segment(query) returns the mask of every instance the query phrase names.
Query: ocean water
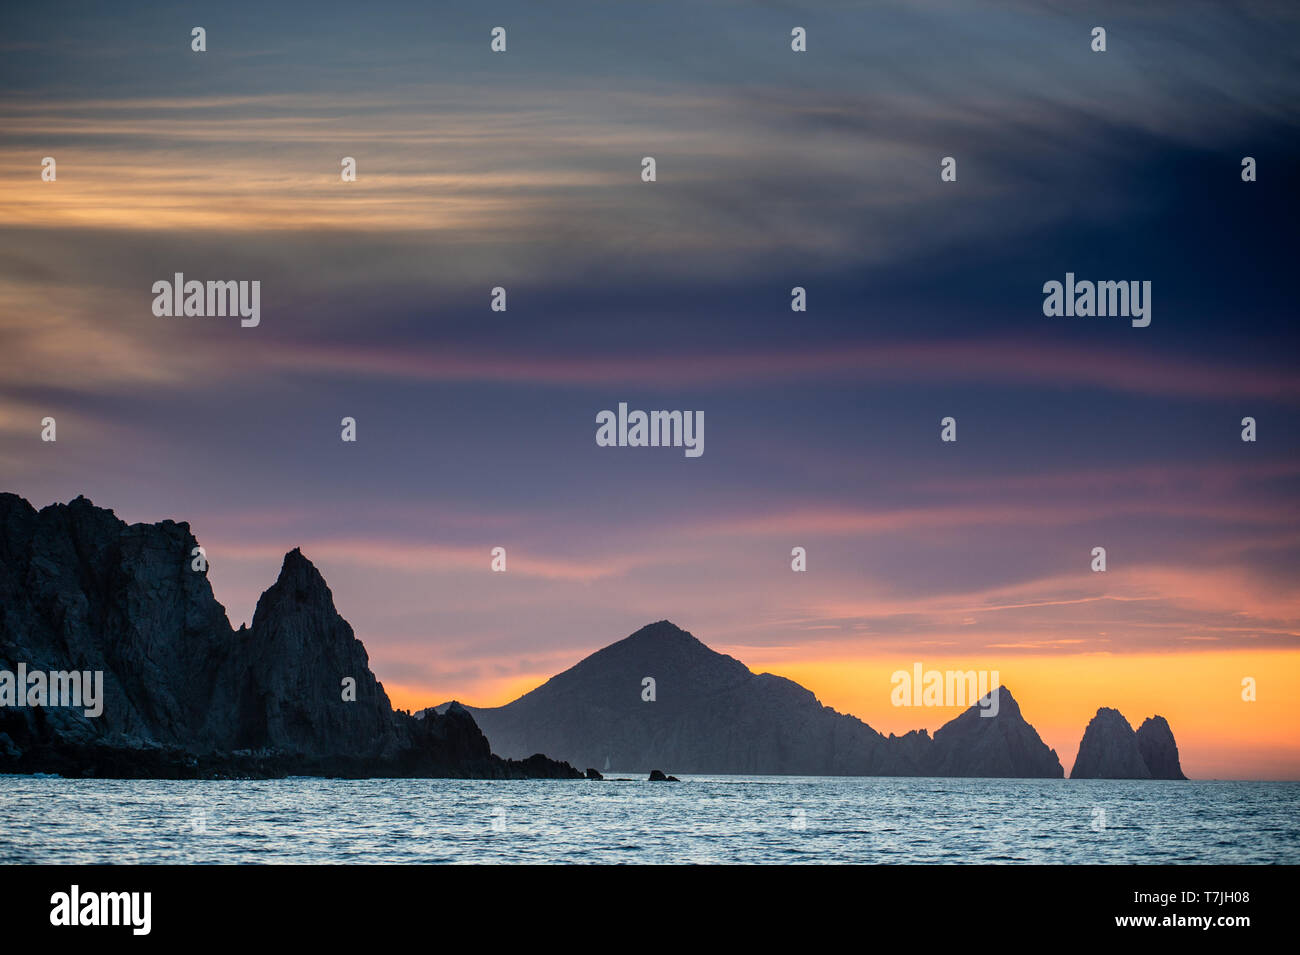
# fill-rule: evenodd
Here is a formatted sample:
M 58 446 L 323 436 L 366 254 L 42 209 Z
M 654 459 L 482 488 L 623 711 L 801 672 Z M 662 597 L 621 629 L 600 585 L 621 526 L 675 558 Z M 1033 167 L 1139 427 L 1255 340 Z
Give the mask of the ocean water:
M 354 781 L 297 778 L 269 781 L 122 781 L 0 776 L 0 863 L 1247 863 L 1300 863 L 1300 783 L 1003 780 L 785 777 L 684 777 L 681 783 L 558 781 L 376 780 Z

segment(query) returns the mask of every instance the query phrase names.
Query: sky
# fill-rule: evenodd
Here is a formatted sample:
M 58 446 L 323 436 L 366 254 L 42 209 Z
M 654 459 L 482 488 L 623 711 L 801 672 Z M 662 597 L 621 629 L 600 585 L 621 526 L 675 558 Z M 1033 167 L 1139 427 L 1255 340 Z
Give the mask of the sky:
M 890 674 L 913 666 L 995 670 L 1069 773 L 1085 724 L 1100 705 L 1169 719 L 1190 777 L 1300 779 L 1300 420 L 1293 240 L 1297 212 L 1300 10 L 1290 3 L 908 3 L 154 3 L 25 5 L 6 11 L 0 45 L 0 486 L 42 506 L 84 495 L 129 521 L 187 520 L 210 558 L 210 578 L 235 627 L 244 622 L 295 546 L 320 568 L 396 706 L 503 703 L 647 623 L 667 618 L 752 667 L 788 676 L 885 733 L 937 727 L 961 710 L 893 707 Z M 705 450 L 597 447 L 596 414 L 627 406 L 704 412 Z M 259 280 L 262 321 L 154 315 L 152 284 L 180 272 L 192 280 Z M 1043 284 L 1080 279 L 1151 281 L 1151 322 L 1043 315 Z M 957 181 L 940 181 L 940 160 L 957 159 Z M 790 310 L 792 287 L 806 288 L 807 312 Z M 943 417 L 957 419 L 957 441 L 939 440 Z M 793 27 L 807 29 L 807 52 L 790 50 Z M 341 441 L 341 418 L 356 419 L 357 442 Z M 56 417 L 57 442 L 41 441 L 43 417 Z M 791 572 L 793 547 L 806 548 L 807 572 Z M 494 26 L 507 29 L 506 52 L 489 49 Z M 341 158 L 356 159 L 357 181 L 341 181 Z M 1257 160 L 1257 182 L 1241 181 L 1244 156 Z M 507 572 L 490 570 L 496 546 L 507 548 Z M 1092 52 L 1093 27 L 1107 29 L 1107 51 Z M 191 50 L 192 27 L 205 27 L 207 51 Z M 1240 440 L 1244 416 L 1256 419 L 1257 441 Z M 644 156 L 656 158 L 656 182 L 641 181 Z M 507 289 L 507 311 L 489 308 L 496 286 Z M 56 158 L 57 180 L 41 180 L 43 157 Z

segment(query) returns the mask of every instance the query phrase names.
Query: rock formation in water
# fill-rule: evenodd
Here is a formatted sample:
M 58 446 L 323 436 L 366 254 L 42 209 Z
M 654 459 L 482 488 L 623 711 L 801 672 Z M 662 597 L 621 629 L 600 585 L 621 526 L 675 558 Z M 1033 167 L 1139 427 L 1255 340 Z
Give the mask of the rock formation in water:
M 1034 777 L 1063 778 L 1064 772 L 1056 753 L 1042 741 L 1035 730 L 1022 717 L 1018 704 L 1006 687 L 1000 686 L 994 691 L 999 695 L 996 717 L 986 717 L 979 706 L 973 706 L 935 732 L 926 765 L 931 775 L 959 777 Z
M 103 674 L 102 714 L 92 717 L 75 707 L 0 705 L 0 772 L 56 772 L 68 775 L 171 777 L 311 775 L 374 776 L 583 777 L 570 763 L 645 772 L 664 764 L 686 773 L 1061 777 L 1060 760 L 1038 737 L 1005 687 L 999 688 L 998 716 L 989 718 L 974 706 L 930 736 L 923 730 L 886 738 L 861 721 L 821 705 L 812 693 L 787 678 L 753 672 L 664 620 L 594 654 L 505 707 L 473 710 L 451 703 L 415 717 L 393 709 L 350 626 L 336 611 L 328 586 L 311 562 L 296 549 L 286 554 L 278 580 L 259 599 L 251 626 L 233 630 L 203 571 L 191 567 L 196 541 L 185 523 L 127 524 L 83 498 L 37 511 L 17 495 L 0 494 L 0 673 L 86 671 Z M 1167 722 L 1154 716 L 1136 734 L 1116 711 L 1102 709 L 1087 729 L 1072 776 L 1182 779 L 1177 748 Z
M 1120 712 L 1112 708 L 1101 707 L 1086 728 L 1070 778 L 1132 779 L 1149 779 L 1153 776 L 1140 751 L 1137 737 L 1130 725 Z
M 15 494 L 0 494 L 0 671 L 101 671 L 104 709 L 97 718 L 71 707 L 0 707 L 0 772 L 52 772 L 77 776 L 173 777 L 315 775 L 581 778 L 579 771 L 536 754 L 518 762 L 498 759 L 469 712 L 455 705 L 433 718 L 417 719 L 394 709 L 369 667 L 366 650 L 334 606 L 330 590 L 314 565 L 296 549 L 286 554 L 278 580 L 259 600 L 251 627 L 233 630 L 203 571 L 191 567 L 196 542 L 186 523 L 127 524 L 83 498 L 37 511 Z M 345 680 L 355 680 L 354 699 L 345 699 Z
M 661 620 L 593 654 L 510 704 L 494 708 L 469 708 L 500 756 L 541 750 L 578 765 L 602 765 L 643 773 L 663 764 L 688 774 L 742 774 L 1063 777 L 1056 753 L 1043 744 L 1007 690 L 1001 687 L 998 716 L 984 717 L 975 705 L 930 737 L 924 730 L 886 738 L 860 720 L 822 705 L 810 691 L 784 677 L 752 673 L 742 662 L 714 651 L 670 622 Z M 654 700 L 648 700 L 646 677 L 654 679 Z
M 1163 717 L 1156 715 L 1145 720 L 1136 732 L 1139 751 L 1153 779 L 1176 780 L 1185 780 L 1186 778 L 1181 769 L 1177 746 L 1171 729 L 1168 723 Z

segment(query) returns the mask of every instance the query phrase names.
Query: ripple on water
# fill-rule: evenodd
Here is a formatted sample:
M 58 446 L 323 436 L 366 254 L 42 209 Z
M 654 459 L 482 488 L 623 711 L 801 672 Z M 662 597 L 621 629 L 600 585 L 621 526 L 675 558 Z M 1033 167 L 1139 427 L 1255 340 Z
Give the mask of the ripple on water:
M 631 782 L 434 780 L 112 781 L 0 776 L 0 863 L 168 862 L 395 862 L 442 863 L 487 862 L 986 862 L 1300 862 L 1299 787 L 1297 783 L 1089 781 L 1082 785 L 1055 780 L 947 780 L 761 777 L 691 777 L 675 787 Z

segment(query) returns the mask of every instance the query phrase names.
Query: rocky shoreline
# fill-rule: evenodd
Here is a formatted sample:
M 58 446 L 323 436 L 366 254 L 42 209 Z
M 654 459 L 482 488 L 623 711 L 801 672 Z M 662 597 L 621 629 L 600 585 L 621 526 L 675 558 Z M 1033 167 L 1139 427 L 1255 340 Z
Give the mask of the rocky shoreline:
M 211 590 L 197 544 L 186 523 L 126 524 L 84 498 L 38 511 L 17 495 L 0 493 L 0 669 L 103 674 L 102 712 L 91 717 L 79 706 L 0 706 L 0 772 L 129 778 L 271 778 L 295 775 L 348 777 L 585 778 L 575 767 L 538 755 L 512 760 L 497 758 L 470 714 L 457 706 L 433 718 L 419 719 L 395 709 L 369 667 L 365 648 L 335 608 L 330 590 L 314 565 L 296 549 L 286 554 L 277 582 L 260 597 L 251 627 L 232 628 Z

